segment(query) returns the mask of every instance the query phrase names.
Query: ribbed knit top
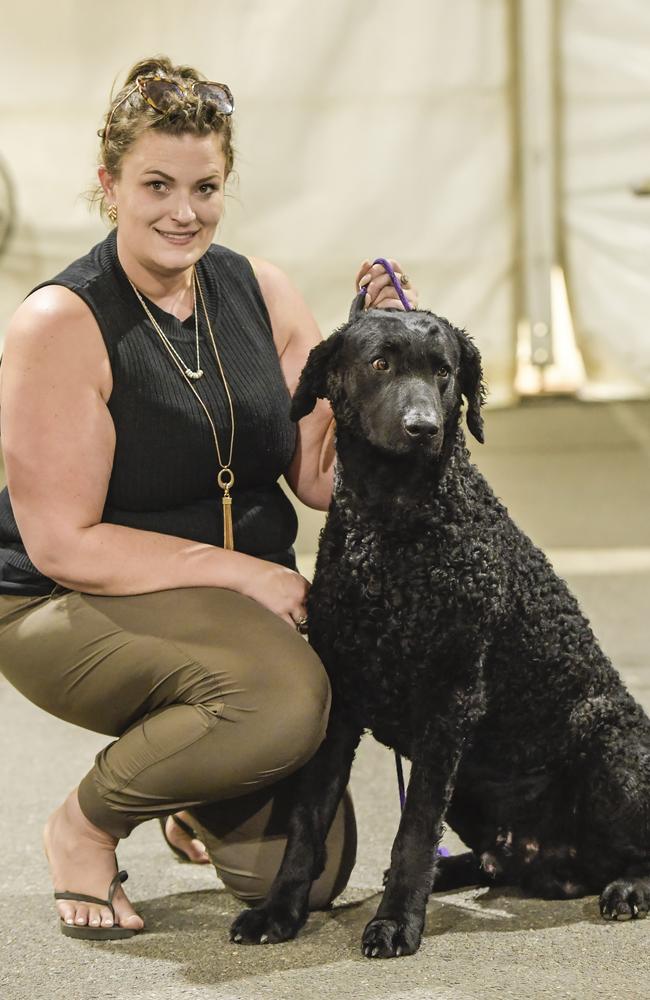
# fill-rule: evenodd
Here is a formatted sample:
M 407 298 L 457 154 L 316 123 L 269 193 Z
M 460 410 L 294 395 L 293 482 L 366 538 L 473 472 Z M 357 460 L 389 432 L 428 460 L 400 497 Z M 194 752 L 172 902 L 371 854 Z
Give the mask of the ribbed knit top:
M 223 545 L 222 492 L 215 481 L 219 470 L 213 436 L 204 412 L 173 362 L 136 296 L 118 259 L 116 230 L 46 284 L 63 285 L 78 294 L 92 310 L 103 337 L 112 368 L 113 388 L 108 405 L 116 430 L 115 454 L 102 521 L 181 537 L 218 546 Z M 233 514 L 235 549 L 290 566 L 294 565 L 292 547 L 297 531 L 297 517 L 289 500 L 277 481 L 289 464 L 295 448 L 296 429 L 289 419 L 290 399 L 273 340 L 270 319 L 257 281 L 248 259 L 224 247 L 212 245 L 196 266 L 235 411 Z M 0 593 L 47 594 L 55 584 L 37 570 L 26 553 L 13 514 L 7 488 L 0 493 Z M 198 306 L 202 378 L 193 383 L 214 420 L 223 459 L 227 458 L 231 429 L 228 403 L 199 301 Z M 143 296 L 149 309 L 183 360 L 193 369 L 196 361 L 194 315 L 182 322 Z

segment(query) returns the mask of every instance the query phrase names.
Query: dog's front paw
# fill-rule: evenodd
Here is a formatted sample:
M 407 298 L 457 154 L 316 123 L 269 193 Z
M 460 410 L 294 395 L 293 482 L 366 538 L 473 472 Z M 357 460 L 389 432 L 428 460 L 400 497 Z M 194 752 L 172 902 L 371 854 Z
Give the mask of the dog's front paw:
M 619 919 L 623 920 L 646 917 L 650 908 L 650 879 L 632 877 L 615 880 L 604 889 L 600 897 L 600 913 L 606 919 Z
M 239 914 L 231 926 L 230 933 L 230 940 L 235 943 L 246 944 L 256 944 L 277 943 L 294 938 L 304 922 L 304 917 L 288 907 L 283 905 L 268 906 L 264 905 L 246 910 Z
M 421 939 L 421 930 L 412 925 L 407 921 L 401 922 L 385 919 L 376 918 L 369 922 L 364 931 L 362 939 L 362 951 L 365 956 L 371 958 L 388 958 L 414 954 L 418 950 Z

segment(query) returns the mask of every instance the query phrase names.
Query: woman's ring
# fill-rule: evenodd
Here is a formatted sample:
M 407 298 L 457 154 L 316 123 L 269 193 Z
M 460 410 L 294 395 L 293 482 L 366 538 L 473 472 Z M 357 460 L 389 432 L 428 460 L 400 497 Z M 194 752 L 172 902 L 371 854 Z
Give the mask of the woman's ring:
M 409 277 L 406 274 L 402 273 L 399 276 L 399 281 L 402 287 L 406 287 L 409 285 L 410 281 Z
M 297 631 L 301 634 L 306 634 L 308 629 L 308 618 L 305 616 L 295 620 L 295 626 Z

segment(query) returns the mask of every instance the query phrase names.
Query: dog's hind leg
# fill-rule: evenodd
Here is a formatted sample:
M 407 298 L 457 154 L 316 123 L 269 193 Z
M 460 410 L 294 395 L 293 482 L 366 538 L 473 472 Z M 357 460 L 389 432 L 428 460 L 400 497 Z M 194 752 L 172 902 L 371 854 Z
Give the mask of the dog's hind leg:
M 485 871 L 476 855 L 471 850 L 460 855 L 440 856 L 433 874 L 433 883 L 432 892 L 444 892 L 470 886 L 487 885 L 494 885 L 494 880 Z M 390 869 L 385 869 L 383 880 L 384 887 L 388 882 Z
M 265 901 L 255 908 L 243 911 L 231 925 L 230 937 L 233 942 L 250 944 L 275 943 L 295 937 L 307 918 L 309 894 L 312 883 L 324 870 L 326 837 L 349 778 L 352 761 L 361 735 L 360 731 L 350 720 L 334 707 L 330 715 L 326 738 L 315 755 L 301 770 L 295 802 L 289 824 L 287 844 L 281 866 Z
M 592 699 L 588 704 L 595 721 L 595 731 L 584 743 L 590 766 L 585 775 L 580 811 L 582 842 L 579 847 L 593 891 L 600 891 L 600 913 L 606 919 L 644 918 L 650 910 L 650 721 L 642 710 L 627 694 L 617 699 Z M 580 718 L 588 713 L 583 706 Z
M 479 886 L 494 885 L 494 880 L 485 872 L 480 860 L 474 852 L 469 851 L 462 854 L 439 858 L 433 879 L 433 892 L 443 892 L 473 886 Z
M 523 891 L 527 894 L 538 898 L 549 899 L 568 899 L 579 898 L 589 893 L 589 884 L 575 849 L 565 844 L 546 844 L 537 851 L 527 856 L 523 854 L 518 858 L 519 882 Z
M 642 866 L 632 866 L 624 876 L 609 883 L 601 893 L 599 902 L 601 915 L 606 919 L 612 920 L 623 919 L 645 918 L 650 910 L 650 863 Z

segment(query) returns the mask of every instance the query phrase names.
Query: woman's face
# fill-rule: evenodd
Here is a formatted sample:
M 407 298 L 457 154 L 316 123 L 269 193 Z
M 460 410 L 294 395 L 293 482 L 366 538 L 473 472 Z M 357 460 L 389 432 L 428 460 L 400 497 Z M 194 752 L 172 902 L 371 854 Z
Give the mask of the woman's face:
M 213 241 L 215 230 L 223 212 L 226 161 L 219 136 L 213 133 L 203 136 L 184 134 L 177 136 L 149 130 L 141 135 L 122 159 L 120 177 L 112 177 L 103 166 L 99 168 L 99 177 L 110 203 L 115 203 L 118 213 L 118 238 L 120 250 L 133 262 L 157 274 L 177 273 L 190 267 L 200 259 Z

